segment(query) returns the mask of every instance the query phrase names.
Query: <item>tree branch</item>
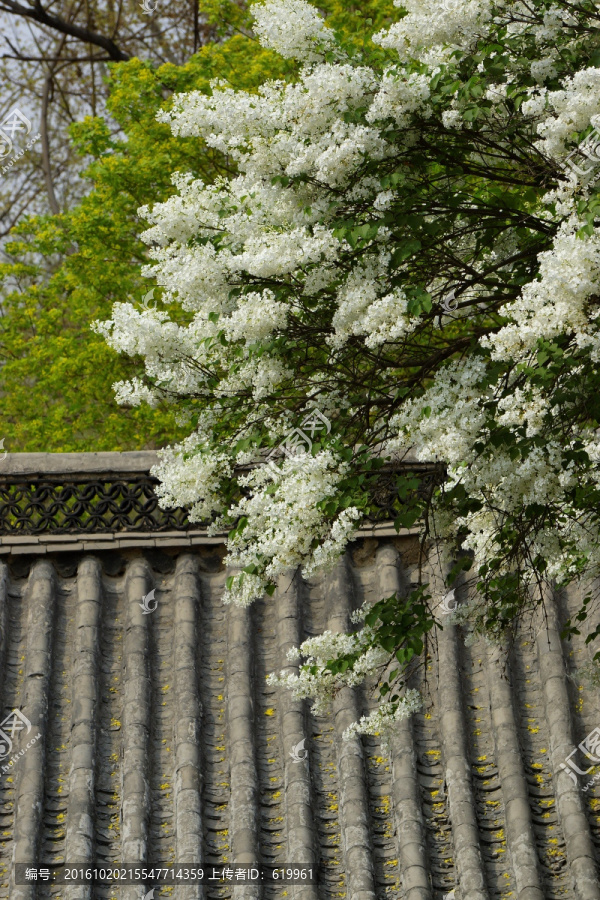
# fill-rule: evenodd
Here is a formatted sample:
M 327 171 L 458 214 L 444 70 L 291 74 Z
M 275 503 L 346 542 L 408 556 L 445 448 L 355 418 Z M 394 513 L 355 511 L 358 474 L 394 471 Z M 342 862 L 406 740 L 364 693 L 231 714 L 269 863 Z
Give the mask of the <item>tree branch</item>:
M 35 57 L 22 54 L 18 51 L 15 51 L 15 55 L 7 54 L 2 54 L 1 59 L 12 59 L 21 62 L 49 63 L 55 61 L 55 57 L 39 56 Z M 102 55 L 92 55 L 88 56 L 77 56 L 69 58 L 66 62 L 67 65 L 85 62 L 105 62 L 110 61 L 110 57 Z
M 42 161 L 49 203 L 52 212 L 55 216 L 61 212 L 57 201 L 52 178 L 50 159 L 50 153 L 47 121 L 50 90 L 52 85 L 53 75 L 51 71 L 45 79 L 44 84 L 42 98 L 41 129 L 42 139 Z
M 34 7 L 23 6 L 15 0 L 0 0 L 0 9 L 32 20 L 41 25 L 45 25 L 62 34 L 76 38 L 83 42 L 101 47 L 108 53 L 110 58 L 115 61 L 128 61 L 131 57 L 118 47 L 113 40 L 81 26 L 66 21 L 60 17 L 47 12 L 38 1 Z

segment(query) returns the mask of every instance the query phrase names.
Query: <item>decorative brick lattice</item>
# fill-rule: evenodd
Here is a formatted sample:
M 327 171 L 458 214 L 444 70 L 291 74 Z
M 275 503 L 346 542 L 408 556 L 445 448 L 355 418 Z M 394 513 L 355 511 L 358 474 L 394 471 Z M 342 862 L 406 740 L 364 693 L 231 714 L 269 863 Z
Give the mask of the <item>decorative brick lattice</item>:
M 159 481 L 145 473 L 113 473 L 104 474 L 82 474 L 6 475 L 0 479 L 0 535 L 91 534 L 128 532 L 157 533 L 168 531 L 184 531 L 201 528 L 208 523 L 189 524 L 185 509 L 161 510 L 154 489 Z M 397 482 L 398 474 L 408 472 L 418 475 L 420 480 L 416 493 L 423 501 L 428 498 L 439 480 L 441 469 L 426 465 L 410 464 L 383 468 L 373 484 L 371 513 L 366 518 L 371 523 L 393 522 L 400 512 L 403 504 L 413 497 L 400 500 Z
M 178 530 L 186 530 L 191 527 L 184 509 L 161 510 L 153 488 L 159 482 L 150 475 L 118 475 L 71 477 L 46 475 L 42 477 L 5 476 L 0 483 L 0 533 L 29 535 L 49 533 L 58 534 L 136 532 L 156 532 Z

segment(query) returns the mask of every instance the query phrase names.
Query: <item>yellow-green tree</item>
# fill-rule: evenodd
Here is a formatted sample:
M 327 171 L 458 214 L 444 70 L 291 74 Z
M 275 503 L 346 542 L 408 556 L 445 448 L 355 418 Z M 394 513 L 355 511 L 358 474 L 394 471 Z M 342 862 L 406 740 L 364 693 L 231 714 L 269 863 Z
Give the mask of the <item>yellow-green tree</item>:
M 294 79 L 298 65 L 262 48 L 250 34 L 248 11 L 233 2 L 212 0 L 201 7 L 222 39 L 204 47 L 184 65 L 165 64 L 158 68 L 137 58 L 111 66 L 108 114 L 120 127 L 125 137 L 116 141 L 104 117 L 89 118 L 71 127 L 71 140 L 83 155 L 94 160 L 79 176 L 89 181 L 89 192 L 80 203 L 61 215 L 24 218 L 14 230 L 14 239 L 8 248 L 12 261 L 0 266 L 1 311 L 0 324 L 0 434 L 8 451 L 66 451 L 156 448 L 182 436 L 170 410 L 145 406 L 126 411 L 113 400 L 112 383 L 132 376 L 140 363 L 116 355 L 89 327 L 92 320 L 106 318 L 114 301 L 132 297 L 141 301 L 152 285 L 141 277 L 146 248 L 137 235 L 144 228 L 137 216 L 138 207 L 163 200 L 173 192 L 171 173 L 182 170 L 208 181 L 228 170 L 228 161 L 214 154 L 197 139 L 174 139 L 168 126 L 155 122 L 156 111 L 171 102 L 171 94 L 195 89 L 209 92 L 213 79 L 225 80 L 234 88 L 252 91 L 269 78 Z M 376 0 L 348 5 L 337 0 L 321 3 L 335 28 L 357 34 L 356 18 L 369 17 L 381 25 L 394 8 L 390 0 Z

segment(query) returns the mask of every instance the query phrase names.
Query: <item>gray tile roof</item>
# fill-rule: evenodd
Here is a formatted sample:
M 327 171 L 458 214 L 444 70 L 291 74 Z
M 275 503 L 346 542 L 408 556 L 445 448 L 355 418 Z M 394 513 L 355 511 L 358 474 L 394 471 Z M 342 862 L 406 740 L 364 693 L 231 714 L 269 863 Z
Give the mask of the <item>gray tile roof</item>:
M 584 791 L 594 774 L 570 777 L 564 759 L 600 725 L 600 696 L 580 683 L 574 673 L 591 655 L 584 633 L 565 645 L 559 638 L 561 623 L 579 607 L 579 596 L 564 593 L 548 598 L 547 616 L 535 615 L 521 630 L 509 654 L 489 648 L 481 639 L 466 647 L 456 627 L 447 621 L 425 653 L 413 681 L 425 697 L 424 710 L 398 726 L 389 759 L 376 736 L 342 742 L 345 726 L 374 707 L 373 687 L 339 691 L 329 716 L 314 717 L 306 704 L 265 682 L 267 673 L 289 666 L 286 649 L 324 630 L 345 630 L 352 609 L 407 587 L 415 577 L 415 537 L 361 537 L 331 575 L 305 583 L 298 577 L 281 580 L 275 596 L 244 610 L 220 602 L 225 579 L 223 543 L 178 544 L 118 547 L 37 552 L 7 553 L 0 563 L 0 718 L 19 708 L 33 726 L 14 735 L 10 767 L 0 758 L 0 897 L 12 900 L 118 898 L 140 900 L 152 886 L 15 885 L 13 861 L 36 864 L 146 862 L 152 866 L 186 863 L 304 863 L 318 871 L 318 885 L 183 885 L 157 889 L 155 898 L 290 898 L 294 900 L 440 900 L 455 888 L 455 899 L 599 900 L 600 780 Z M 156 610 L 145 616 L 139 602 L 154 588 Z M 579 749 L 571 758 L 584 773 L 593 762 Z M 42 737 L 18 755 L 38 732 Z

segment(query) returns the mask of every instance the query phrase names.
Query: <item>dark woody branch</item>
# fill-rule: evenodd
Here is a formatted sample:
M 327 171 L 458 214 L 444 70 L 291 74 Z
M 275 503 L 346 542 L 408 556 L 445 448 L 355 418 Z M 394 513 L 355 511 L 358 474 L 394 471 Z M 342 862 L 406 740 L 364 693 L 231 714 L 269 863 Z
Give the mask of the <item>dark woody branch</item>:
M 24 6 L 14 0 L 0 0 L 0 9 L 34 21 L 39 24 L 44 25 L 62 34 L 76 38 L 82 42 L 103 48 L 108 54 L 112 61 L 128 61 L 131 57 L 119 48 L 113 40 L 82 26 L 67 21 L 59 16 L 49 13 L 38 2 L 33 6 Z

